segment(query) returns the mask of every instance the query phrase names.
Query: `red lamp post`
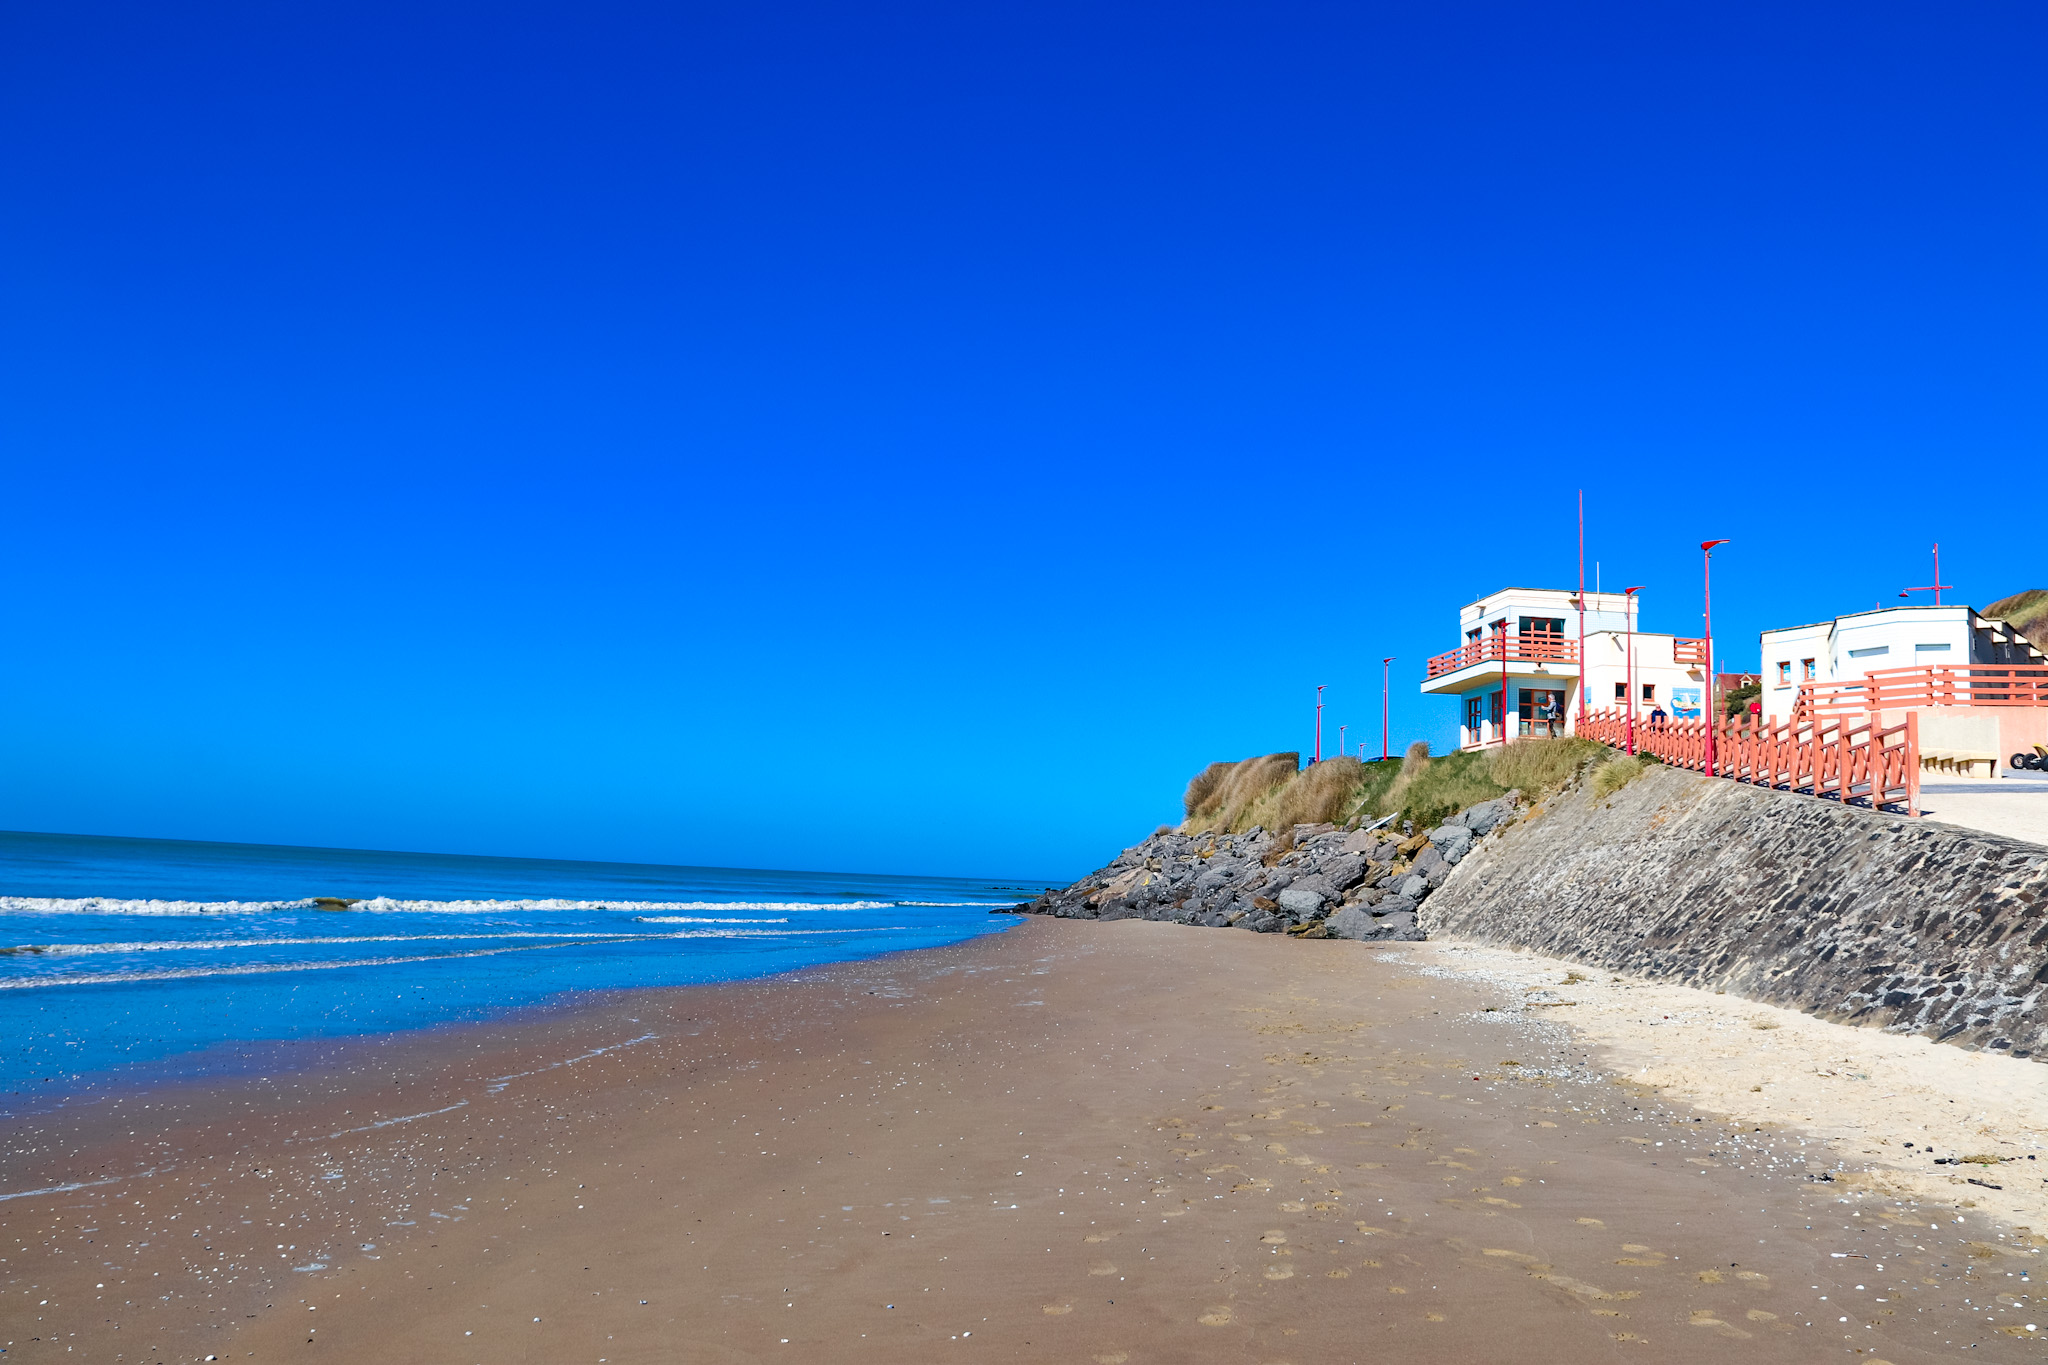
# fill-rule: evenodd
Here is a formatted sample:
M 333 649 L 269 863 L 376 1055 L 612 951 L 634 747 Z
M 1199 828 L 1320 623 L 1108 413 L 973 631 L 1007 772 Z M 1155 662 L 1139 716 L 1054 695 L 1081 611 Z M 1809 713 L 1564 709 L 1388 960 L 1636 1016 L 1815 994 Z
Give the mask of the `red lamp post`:
M 1716 773 L 1715 731 L 1719 718 L 1716 711 L 1713 640 L 1711 624 L 1711 552 L 1713 548 L 1730 543 L 1726 538 L 1701 543 L 1704 565 L 1705 611 L 1705 676 L 1703 718 L 1706 722 L 1704 764 L 1706 774 L 1712 776 Z
M 1338 752 L 1340 757 L 1344 755 L 1347 751 L 1346 738 L 1347 725 L 1340 725 L 1339 729 L 1340 735 Z
M 1316 707 L 1315 738 L 1313 762 L 1319 763 L 1321 746 L 1323 709 L 1324 705 L 1322 695 L 1325 689 L 1325 685 L 1317 685 L 1316 692 Z
M 1646 585 L 1636 585 L 1625 589 L 1625 625 L 1627 642 L 1625 648 L 1625 697 L 1627 704 L 1626 737 L 1627 753 L 1633 756 L 1636 752 L 1634 721 L 1636 692 L 1633 676 L 1633 623 L 1634 595 Z
M 1583 489 L 1578 491 L 1578 521 L 1579 543 L 1578 568 L 1578 592 L 1573 604 L 1577 608 L 1579 629 L 1577 666 L 1578 678 L 1578 731 L 1583 733 L 1586 709 L 1585 609 L 1584 579 L 1584 526 Z
M 1399 656 L 1387 656 L 1383 661 L 1383 729 L 1382 762 L 1389 758 L 1388 746 L 1389 682 L 1389 665 Z

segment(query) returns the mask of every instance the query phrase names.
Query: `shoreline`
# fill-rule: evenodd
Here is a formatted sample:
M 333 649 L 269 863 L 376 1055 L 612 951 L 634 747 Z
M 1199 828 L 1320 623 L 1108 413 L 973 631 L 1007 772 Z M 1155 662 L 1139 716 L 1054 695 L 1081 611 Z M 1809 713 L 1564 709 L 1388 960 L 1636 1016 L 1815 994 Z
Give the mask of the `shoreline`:
M 2016 1278 L 2040 1259 L 1981 1210 L 1930 1209 L 1906 1193 L 1815 1181 L 1814 1138 L 1693 1109 L 1612 1075 L 1597 1041 L 1563 1030 L 1505 1038 L 1502 983 L 1436 977 L 1367 944 L 1197 933 L 1145 920 L 1098 924 L 1030 918 L 1002 934 L 737 983 L 624 992 L 540 1020 L 467 1026 L 360 1051 L 332 1070 L 136 1099 L 132 1136 L 106 1123 L 12 1123 L 5 1190 L 48 1176 L 130 1175 L 123 1183 L 5 1201 L 9 1355 L 108 1359 L 269 1359 L 315 1346 L 389 1360 L 747 1360 L 803 1348 L 855 1361 L 953 1350 L 1004 1359 L 1350 1361 L 1390 1348 L 1541 1362 L 1604 1353 L 1806 1360 L 1837 1345 L 1904 1364 L 1975 1343 L 1998 1354 L 2041 1317 Z

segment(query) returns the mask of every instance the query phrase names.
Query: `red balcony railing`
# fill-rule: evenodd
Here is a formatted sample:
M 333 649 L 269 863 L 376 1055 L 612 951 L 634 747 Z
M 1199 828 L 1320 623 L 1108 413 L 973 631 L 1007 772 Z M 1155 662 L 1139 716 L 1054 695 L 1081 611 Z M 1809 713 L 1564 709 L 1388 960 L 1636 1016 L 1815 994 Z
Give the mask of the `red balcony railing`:
M 1704 666 L 1707 661 L 1707 642 L 1704 638 L 1698 639 L 1674 638 L 1674 663 L 1682 665 L 1688 664 Z
M 1529 662 L 1577 662 L 1576 643 L 1557 635 L 1533 632 L 1509 635 L 1494 634 L 1467 644 L 1461 648 L 1432 658 L 1428 662 L 1428 678 L 1433 679 L 1474 665 Z

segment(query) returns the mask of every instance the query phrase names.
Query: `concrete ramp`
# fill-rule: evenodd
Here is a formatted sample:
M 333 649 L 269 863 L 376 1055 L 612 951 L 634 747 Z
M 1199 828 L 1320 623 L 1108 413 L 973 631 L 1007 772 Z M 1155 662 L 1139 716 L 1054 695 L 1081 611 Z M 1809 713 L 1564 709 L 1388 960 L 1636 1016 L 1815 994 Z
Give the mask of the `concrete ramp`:
M 1801 1009 L 1825 1018 L 1927 1036 L 1962 1046 L 2048 1061 L 2048 846 L 1655 767 L 1604 800 L 1580 786 L 1559 794 L 1469 853 L 1421 911 L 1427 934 L 1521 947 L 1598 966 Z

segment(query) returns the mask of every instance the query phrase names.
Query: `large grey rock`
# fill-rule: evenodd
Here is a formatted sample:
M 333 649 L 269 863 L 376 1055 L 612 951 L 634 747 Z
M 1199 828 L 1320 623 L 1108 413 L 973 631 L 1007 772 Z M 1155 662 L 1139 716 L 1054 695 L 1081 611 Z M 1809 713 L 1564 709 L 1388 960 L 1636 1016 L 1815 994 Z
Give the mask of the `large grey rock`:
M 1348 890 L 1364 878 L 1369 863 L 1362 854 L 1338 854 L 1327 859 L 1318 865 L 1317 872 L 1329 885 L 1334 893 L 1341 893 Z
M 1381 900 L 1372 910 L 1377 917 L 1392 914 L 1414 914 L 1417 910 L 1417 902 L 1411 898 L 1400 896 L 1388 896 Z
M 1433 847 L 1447 863 L 1455 865 L 1471 847 L 1474 837 L 1472 830 L 1466 826 L 1448 824 L 1429 832 L 1428 836 Z
M 1260 909 L 1237 922 L 1237 927 L 1261 933 L 1278 931 L 1286 925 L 1287 920 L 1282 917 Z
M 1436 875 L 1441 872 L 1447 874 L 1450 865 L 1433 845 L 1423 849 L 1416 858 L 1410 869 L 1411 873 L 1431 880 L 1432 885 L 1440 883 L 1441 878 Z
M 1473 806 L 1459 816 L 1453 818 L 1476 835 L 1484 835 L 1510 818 L 1514 812 L 1514 795 L 1510 795 Z
M 1317 879 L 1307 878 L 1283 891 L 1278 898 L 1279 907 L 1297 920 L 1311 917 L 1320 911 L 1326 899 L 1322 891 L 1303 884 Z
M 1343 841 L 1340 847 L 1342 853 L 1369 855 L 1381 840 L 1377 832 L 1365 830 L 1351 832 Z
M 1413 901 L 1418 901 L 1430 891 L 1428 879 L 1424 876 L 1412 873 L 1401 881 L 1397 889 L 1399 894 Z
M 1358 907 L 1346 907 L 1333 914 L 1326 922 L 1326 931 L 1332 936 L 1358 941 L 1418 941 L 1422 936 L 1413 910 L 1376 916 Z

